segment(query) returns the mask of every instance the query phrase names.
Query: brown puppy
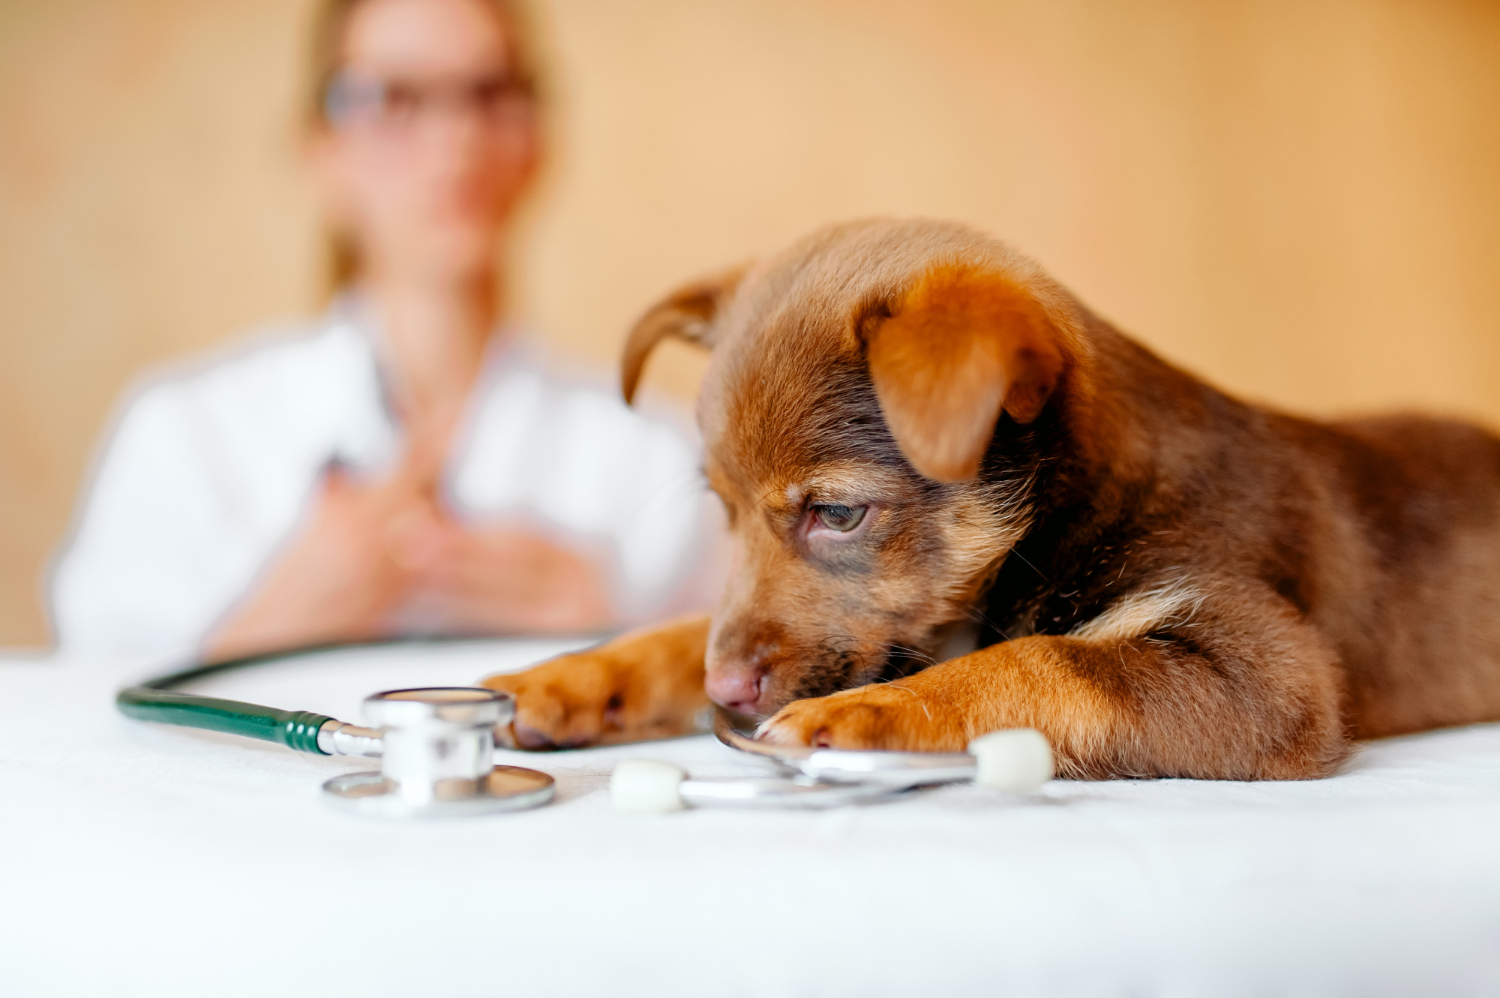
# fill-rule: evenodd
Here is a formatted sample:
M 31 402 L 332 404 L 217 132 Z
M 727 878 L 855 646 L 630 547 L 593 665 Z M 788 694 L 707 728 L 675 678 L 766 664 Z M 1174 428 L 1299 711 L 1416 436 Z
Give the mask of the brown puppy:
M 1031 725 L 1052 739 L 1065 775 L 1299 779 L 1330 773 L 1355 739 L 1500 717 L 1500 440 L 1471 425 L 1410 417 L 1329 423 L 1299 419 L 1234 400 L 1158 358 L 1091 313 L 1026 258 L 964 227 L 931 222 L 869 221 L 825 229 L 761 264 L 682 289 L 647 314 L 630 337 L 624 361 L 624 393 L 630 398 L 648 351 L 664 336 L 684 337 L 714 350 L 699 406 L 710 483 L 726 504 L 738 549 L 731 582 L 715 619 L 682 622 L 486 682 L 518 694 L 517 740 L 532 747 L 626 740 L 688 730 L 707 699 L 764 718 L 763 738 L 789 743 L 953 751 L 990 729 Z M 966 631 L 977 650 L 941 661 Z

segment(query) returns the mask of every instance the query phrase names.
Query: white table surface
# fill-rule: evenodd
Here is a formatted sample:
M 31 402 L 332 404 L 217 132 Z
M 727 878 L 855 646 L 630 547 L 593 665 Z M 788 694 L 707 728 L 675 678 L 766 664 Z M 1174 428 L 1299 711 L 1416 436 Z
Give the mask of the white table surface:
M 609 749 L 501 757 L 556 774 L 559 801 L 534 812 L 433 822 L 385 822 L 339 813 L 320 801 L 320 782 L 373 761 L 314 757 L 243 739 L 129 721 L 113 711 L 113 689 L 141 673 L 123 666 L 11 656 L 0 663 L 0 995 L 610 995 L 1316 995 L 1500 994 L 1500 724 L 1366 744 L 1339 776 L 1319 782 L 1242 784 L 1184 781 L 1052 782 L 1038 798 L 1020 803 L 974 786 L 948 786 L 885 803 L 818 812 L 691 811 L 653 820 L 615 815 L 604 792 L 612 764 L 627 756 L 672 760 L 698 775 L 759 773 L 760 766 L 703 737 Z M 539 659 L 559 646 L 518 642 L 347 650 L 221 678 L 202 690 L 357 720 L 359 699 L 378 688 L 457 683 Z

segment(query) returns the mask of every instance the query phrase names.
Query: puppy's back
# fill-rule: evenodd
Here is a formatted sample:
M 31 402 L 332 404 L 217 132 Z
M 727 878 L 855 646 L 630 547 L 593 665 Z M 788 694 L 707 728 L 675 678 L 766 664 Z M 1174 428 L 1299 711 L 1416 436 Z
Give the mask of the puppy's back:
M 1412 415 L 1331 422 L 1302 441 L 1327 485 L 1330 511 L 1349 524 L 1330 524 L 1330 530 L 1357 532 L 1368 555 L 1325 566 L 1322 582 L 1336 596 L 1312 608 L 1311 619 L 1340 647 L 1349 675 L 1349 715 L 1356 737 L 1372 737 L 1500 718 L 1500 439 L 1475 425 Z

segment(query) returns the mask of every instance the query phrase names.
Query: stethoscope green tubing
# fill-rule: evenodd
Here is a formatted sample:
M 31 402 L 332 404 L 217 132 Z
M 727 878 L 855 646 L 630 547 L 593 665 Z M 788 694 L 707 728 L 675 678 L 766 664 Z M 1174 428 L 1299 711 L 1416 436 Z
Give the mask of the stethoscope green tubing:
M 334 719 L 314 712 L 285 710 L 244 702 L 181 692 L 177 687 L 220 673 L 343 646 L 331 645 L 252 655 L 194 666 L 150 679 L 119 691 L 115 703 L 123 714 L 134 719 L 223 732 L 280 744 L 297 751 L 322 755 L 328 754 L 318 747 L 318 733 L 323 724 Z

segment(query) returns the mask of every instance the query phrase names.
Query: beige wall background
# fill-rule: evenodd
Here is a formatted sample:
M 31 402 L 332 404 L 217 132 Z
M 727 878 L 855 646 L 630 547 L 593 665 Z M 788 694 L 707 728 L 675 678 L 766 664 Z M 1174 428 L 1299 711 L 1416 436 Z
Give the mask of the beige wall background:
M 538 6 L 556 78 L 556 160 L 516 253 L 516 307 L 567 352 L 609 364 L 632 315 L 682 277 L 774 247 L 825 221 L 876 213 L 963 218 L 1023 246 L 1089 302 L 1164 353 L 1241 394 L 1320 413 L 1406 405 L 1500 421 L 1500 3 L 1429 0 L 1224 0 L 551 0 Z M 216 344 L 261 321 L 308 312 L 317 297 L 316 216 L 300 175 L 292 121 L 308 0 L 7 0 L 0 4 L 0 645 L 46 641 L 38 581 L 46 556 L 62 536 L 92 447 L 119 392 L 143 366 Z M 690 395 L 698 366 L 675 352 L 652 372 L 659 389 Z

